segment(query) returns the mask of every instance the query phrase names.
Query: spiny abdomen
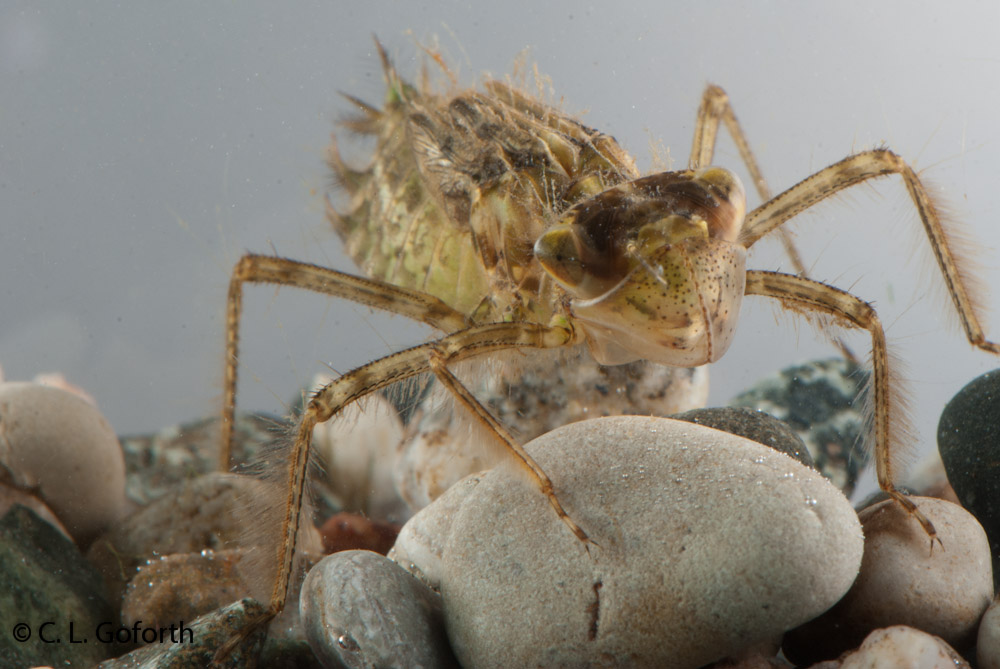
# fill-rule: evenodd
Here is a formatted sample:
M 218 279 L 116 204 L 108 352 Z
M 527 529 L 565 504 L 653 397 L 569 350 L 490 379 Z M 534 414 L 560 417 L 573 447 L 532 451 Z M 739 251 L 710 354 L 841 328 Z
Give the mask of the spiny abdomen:
M 482 301 L 487 291 L 487 278 L 472 243 L 470 230 L 453 222 L 427 188 L 419 171 L 407 128 L 407 105 L 391 91 L 386 106 L 379 111 L 358 103 L 366 115 L 348 124 L 353 130 L 376 137 L 376 149 L 368 168 L 358 171 L 347 167 L 340 158 L 335 142 L 329 149 L 330 163 L 337 181 L 351 197 L 348 212 L 341 214 L 328 207 L 328 216 L 344 242 L 347 252 L 365 275 L 400 286 L 428 292 L 463 313 L 471 313 Z
M 532 250 L 535 240 L 566 208 L 607 188 L 639 176 L 631 158 L 612 139 L 497 81 L 486 82 L 486 93 L 467 90 L 446 97 L 420 91 L 402 81 L 384 58 L 388 91 L 382 110 L 350 98 L 363 114 L 345 124 L 351 130 L 376 137 L 376 148 L 368 168 L 354 171 L 343 163 L 334 143 L 329 159 L 337 180 L 351 197 L 347 213 L 329 210 L 329 216 L 354 261 L 370 277 L 429 293 L 476 320 L 527 319 L 545 321 L 551 316 L 558 298 L 551 283 L 546 283 Z

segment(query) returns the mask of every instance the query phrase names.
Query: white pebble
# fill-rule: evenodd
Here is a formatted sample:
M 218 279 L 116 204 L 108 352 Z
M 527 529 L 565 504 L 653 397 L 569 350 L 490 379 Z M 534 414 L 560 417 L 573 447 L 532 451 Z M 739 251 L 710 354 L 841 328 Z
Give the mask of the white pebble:
M 858 649 L 837 660 L 814 665 L 811 669 L 959 669 L 970 667 L 968 663 L 942 639 L 913 628 L 899 625 L 872 631 Z
M 9 382 L 0 384 L 0 465 L 9 473 L 11 485 L 34 492 L 53 510 L 78 543 L 84 545 L 125 513 L 125 465 L 121 448 L 113 429 L 94 406 L 68 391 L 30 383 Z
M 412 514 L 397 492 L 394 479 L 394 463 L 404 430 L 396 410 L 387 400 L 376 394 L 366 399 L 363 405 L 354 404 L 342 415 L 315 427 L 313 433 L 313 447 L 322 459 L 332 488 L 338 496 L 343 509 L 364 514 L 376 518 L 403 522 Z

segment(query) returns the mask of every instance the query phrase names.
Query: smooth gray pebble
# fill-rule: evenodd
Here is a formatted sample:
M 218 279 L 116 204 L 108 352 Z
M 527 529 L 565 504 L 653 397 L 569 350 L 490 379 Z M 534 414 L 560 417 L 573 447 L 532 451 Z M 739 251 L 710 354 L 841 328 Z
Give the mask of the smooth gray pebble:
M 307 638 L 316 656 L 326 668 L 401 667 L 458 667 L 447 639 L 439 595 L 394 562 L 375 552 L 352 550 L 328 555 L 311 570 L 305 581 L 300 598 L 300 611 Z

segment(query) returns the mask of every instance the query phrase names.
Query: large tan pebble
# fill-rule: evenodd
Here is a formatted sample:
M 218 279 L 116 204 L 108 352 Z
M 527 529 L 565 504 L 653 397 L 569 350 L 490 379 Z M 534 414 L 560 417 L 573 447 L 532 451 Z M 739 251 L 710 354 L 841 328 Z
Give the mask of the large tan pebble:
M 858 518 L 843 495 L 819 473 L 761 444 L 694 424 L 665 419 L 628 416 L 586 421 L 564 426 L 525 446 L 551 478 L 562 504 L 595 543 L 586 547 L 558 518 L 535 484 L 509 466 L 465 479 L 408 522 L 390 556 L 441 592 L 449 638 L 463 667 L 575 666 L 698 667 L 770 638 L 826 610 L 846 592 L 856 575 L 863 548 Z
M 248 476 L 216 473 L 203 475 L 179 484 L 154 501 L 129 516 L 94 542 L 87 554 L 88 560 L 101 572 L 111 596 L 120 598 L 127 583 L 145 561 L 164 555 L 201 552 L 205 550 L 248 549 L 259 555 L 266 555 L 259 546 L 273 547 L 278 539 L 275 531 L 281 528 L 279 509 L 273 502 L 284 495 L 284 488 Z M 274 565 L 266 559 L 245 561 L 240 567 L 241 573 L 252 586 L 251 594 L 266 600 L 272 585 L 273 574 L 260 575 Z M 320 552 L 321 543 L 318 532 L 310 523 L 302 525 L 298 546 L 299 558 Z
M 895 626 L 872 631 L 859 648 L 846 654 L 837 660 L 826 661 L 812 666 L 811 669 L 968 669 L 969 665 L 953 648 L 940 638 L 907 626 Z
M 862 510 L 859 514 L 866 536 L 864 558 L 859 576 L 849 593 L 829 613 L 786 636 L 784 649 L 789 658 L 797 662 L 828 659 L 858 645 L 871 630 L 897 625 L 906 625 L 940 637 L 960 651 L 972 645 L 979 620 L 994 594 L 990 551 L 986 534 L 976 519 L 960 506 L 943 500 L 925 497 L 911 497 L 921 512 L 932 522 L 943 545 L 931 547 L 929 537 L 916 519 L 895 502 L 888 500 Z
M 977 660 L 979 669 L 1000 669 L 1000 602 L 995 598 L 982 617 L 978 633 L 977 650 Z
M 227 550 L 218 552 L 204 550 L 200 552 L 168 555 L 147 561 L 138 571 L 129 583 L 122 601 L 121 620 L 127 627 L 139 622 L 146 627 L 158 628 L 192 621 L 196 618 L 231 603 L 246 594 L 247 589 L 240 573 L 239 564 L 244 556 L 243 550 Z
M 111 426 L 95 407 L 68 391 L 30 383 L 11 382 L 0 384 L 0 464 L 8 473 L 11 485 L 30 491 L 39 496 L 56 514 L 78 543 L 84 546 L 99 533 L 116 522 L 125 512 L 125 468 L 122 450 Z

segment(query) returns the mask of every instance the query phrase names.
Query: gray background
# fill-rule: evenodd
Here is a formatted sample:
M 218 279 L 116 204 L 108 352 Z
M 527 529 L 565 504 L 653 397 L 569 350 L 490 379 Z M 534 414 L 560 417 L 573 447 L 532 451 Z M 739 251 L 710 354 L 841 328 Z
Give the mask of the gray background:
M 224 298 L 230 267 L 248 249 L 351 268 L 323 219 L 321 194 L 329 185 L 322 154 L 334 121 L 349 110 L 338 90 L 379 103 L 383 86 L 370 35 L 376 32 L 405 74 L 417 72 L 420 44 L 436 44 L 465 84 L 486 72 L 503 75 L 524 48 L 552 80 L 566 107 L 615 137 L 648 169 L 651 137 L 670 148 L 675 167 L 685 165 L 699 93 L 710 80 L 726 87 L 774 190 L 779 190 L 856 149 L 886 143 L 923 170 L 981 253 L 977 272 L 987 287 L 998 282 L 1000 110 L 1000 7 L 997 3 L 863 2 L 657 3 L 269 3 L 50 3 L 6 1 L 0 8 L 0 362 L 8 379 L 26 379 L 42 371 L 58 371 L 93 394 L 119 433 L 146 431 L 217 412 L 221 391 Z M 967 345 L 945 300 L 914 214 L 897 179 L 860 188 L 802 218 L 795 230 L 814 274 L 875 303 L 907 368 L 921 451 L 931 448 L 939 409 L 964 383 L 998 363 Z M 255 288 L 248 296 L 240 407 L 281 412 L 298 387 L 327 365 L 341 371 L 426 337 L 423 329 L 346 304 L 271 288 Z M 728 356 L 713 368 L 712 403 L 721 403 L 757 378 L 791 363 L 832 352 L 812 331 L 759 299 L 747 300 L 742 327 Z M 788 263 L 771 246 L 752 255 L 751 266 L 787 270 Z M 1000 338 L 1000 291 L 985 300 L 988 332 Z M 738 165 L 728 141 L 717 154 L 717 163 Z M 362 156 L 362 146 L 346 140 L 346 149 Z M 863 351 L 867 339 L 851 339 Z

